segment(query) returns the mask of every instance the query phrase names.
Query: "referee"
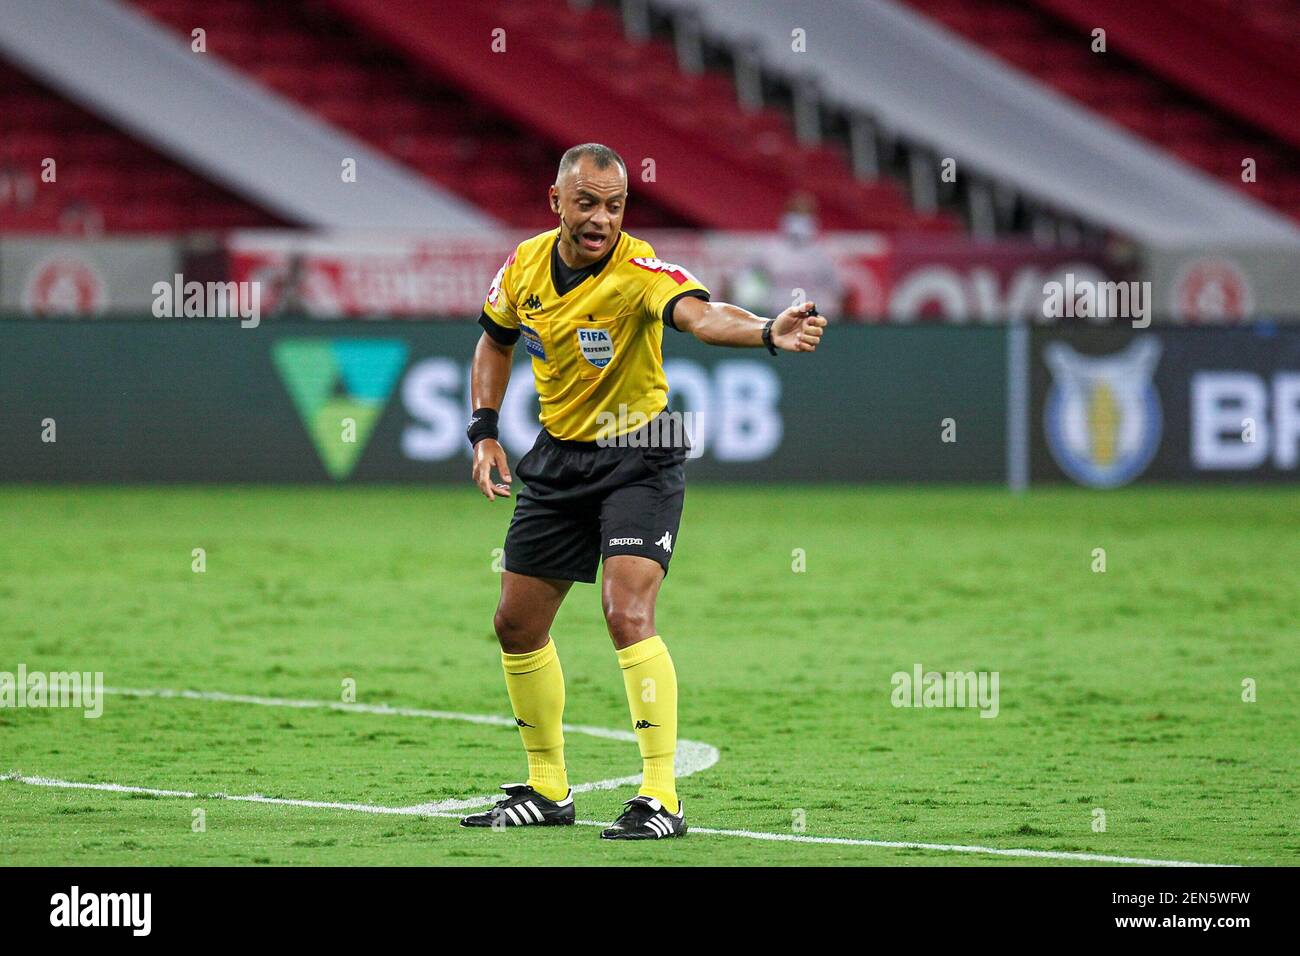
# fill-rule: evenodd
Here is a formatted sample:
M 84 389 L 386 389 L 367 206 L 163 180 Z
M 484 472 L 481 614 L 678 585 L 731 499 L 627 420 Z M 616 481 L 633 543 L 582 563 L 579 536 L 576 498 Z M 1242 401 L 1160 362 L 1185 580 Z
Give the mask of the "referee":
M 731 304 L 710 302 L 709 291 L 684 267 L 658 259 L 650 245 L 621 231 L 628 195 L 627 168 L 617 152 L 590 142 L 567 150 L 547 194 L 559 227 L 520 243 L 493 279 L 479 320 L 482 330 L 471 372 L 473 479 L 489 501 L 510 495 L 511 474 L 496 425 L 517 344 L 523 340 L 539 392 L 542 431 L 515 471 L 523 483 L 505 541 L 501 594 L 494 619 L 510 701 L 528 759 L 528 782 L 502 786 L 507 795 L 491 809 L 462 819 L 465 827 L 573 824 L 576 816 L 563 753 L 564 679 L 550 626 L 573 582 L 593 583 L 602 560 L 601 598 L 606 624 L 617 653 L 643 765 L 642 785 L 603 839 L 655 839 L 685 835 L 685 814 L 674 781 L 678 682 L 669 652 L 655 625 L 655 602 L 674 550 L 684 495 L 687 446 L 681 430 L 671 427 L 661 349 L 665 326 L 715 345 L 814 352 L 827 322 L 808 301 L 767 320 Z

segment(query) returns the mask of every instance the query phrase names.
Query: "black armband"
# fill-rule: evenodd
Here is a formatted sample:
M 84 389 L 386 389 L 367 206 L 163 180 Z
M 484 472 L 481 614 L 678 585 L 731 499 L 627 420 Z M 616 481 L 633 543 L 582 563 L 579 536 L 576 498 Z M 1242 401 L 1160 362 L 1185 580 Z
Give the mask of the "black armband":
M 710 294 L 704 289 L 695 289 L 677 294 L 664 306 L 662 320 L 664 324 L 675 331 L 679 331 L 674 319 L 674 310 L 679 301 L 685 298 L 698 298 L 706 302 L 710 302 Z
M 510 347 L 516 343 L 521 334 L 519 328 L 508 328 L 500 325 L 484 312 L 480 315 L 478 323 L 491 338 L 500 345 Z
M 467 428 L 467 436 L 472 445 L 476 445 L 478 441 L 487 438 L 498 439 L 498 410 L 484 407 L 474 411 Z

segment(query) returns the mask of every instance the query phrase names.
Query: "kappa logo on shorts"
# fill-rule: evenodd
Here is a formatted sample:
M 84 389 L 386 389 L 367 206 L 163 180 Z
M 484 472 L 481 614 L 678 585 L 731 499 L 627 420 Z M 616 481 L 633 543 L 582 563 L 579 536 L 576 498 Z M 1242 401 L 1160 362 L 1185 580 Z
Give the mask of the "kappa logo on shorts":
M 639 546 L 643 545 L 643 539 L 631 537 L 625 537 L 621 538 L 613 538 L 609 540 L 609 546 L 627 546 L 632 545 Z
M 600 329 L 580 328 L 577 332 L 579 346 L 583 356 L 589 363 L 598 368 L 604 368 L 614 358 L 614 343 L 608 330 Z
M 529 355 L 545 362 L 547 357 L 539 333 L 534 329 L 526 325 L 521 322 L 519 328 L 524 341 L 526 350 Z
M 665 532 L 661 538 L 655 542 L 659 546 L 663 547 L 668 553 L 672 553 L 672 536 L 670 532 Z

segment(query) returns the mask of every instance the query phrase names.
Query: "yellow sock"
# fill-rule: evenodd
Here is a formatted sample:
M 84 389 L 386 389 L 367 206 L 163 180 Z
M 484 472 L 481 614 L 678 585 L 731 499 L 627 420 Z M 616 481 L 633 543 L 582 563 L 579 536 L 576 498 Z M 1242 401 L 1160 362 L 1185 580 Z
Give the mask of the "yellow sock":
M 638 744 L 643 760 L 643 781 L 638 794 L 657 798 L 669 812 L 678 813 L 679 805 L 675 785 L 674 762 L 677 733 L 677 684 L 675 670 L 667 648 L 660 636 L 656 635 L 617 651 Z
M 554 642 L 550 639 L 541 649 L 524 654 L 501 653 L 508 693 L 527 755 L 529 771 L 527 784 L 548 799 L 560 800 L 568 793 L 569 788 L 564 760 L 562 723 L 565 695 L 563 674 Z

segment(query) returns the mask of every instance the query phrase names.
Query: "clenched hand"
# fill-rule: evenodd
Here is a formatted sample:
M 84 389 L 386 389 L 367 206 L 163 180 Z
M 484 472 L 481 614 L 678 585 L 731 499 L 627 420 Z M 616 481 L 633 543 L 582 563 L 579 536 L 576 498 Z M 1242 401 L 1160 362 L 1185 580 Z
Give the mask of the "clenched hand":
M 794 352 L 814 352 L 827 324 L 826 317 L 815 314 L 815 303 L 807 301 L 786 309 L 776 318 L 771 329 L 773 346 L 783 350 Z

